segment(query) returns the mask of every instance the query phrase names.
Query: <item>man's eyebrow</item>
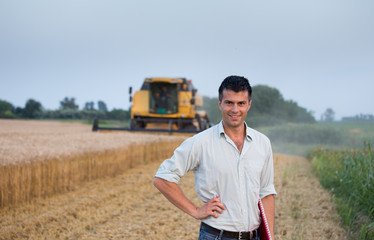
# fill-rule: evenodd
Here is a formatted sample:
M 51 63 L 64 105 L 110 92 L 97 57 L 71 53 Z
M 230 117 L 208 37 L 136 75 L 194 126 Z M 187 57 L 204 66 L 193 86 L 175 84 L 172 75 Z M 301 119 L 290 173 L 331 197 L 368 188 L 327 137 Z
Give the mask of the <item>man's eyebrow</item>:
M 227 100 L 223 100 L 223 101 L 228 103 L 232 103 L 234 101 L 229 100 L 225 99 Z M 243 101 L 239 101 L 236 103 L 245 103 L 248 101 L 244 100 Z

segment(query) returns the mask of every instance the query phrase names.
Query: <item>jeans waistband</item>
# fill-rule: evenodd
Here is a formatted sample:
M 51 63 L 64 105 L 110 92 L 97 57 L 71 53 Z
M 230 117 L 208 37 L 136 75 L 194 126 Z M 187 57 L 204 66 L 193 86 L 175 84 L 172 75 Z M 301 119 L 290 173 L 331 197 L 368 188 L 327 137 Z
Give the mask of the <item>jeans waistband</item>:
M 247 232 L 236 232 L 221 230 L 215 228 L 210 226 L 209 225 L 202 222 L 201 225 L 201 229 L 211 234 L 222 237 L 227 238 L 239 239 L 240 240 L 256 238 L 257 234 L 257 230 L 255 230 Z

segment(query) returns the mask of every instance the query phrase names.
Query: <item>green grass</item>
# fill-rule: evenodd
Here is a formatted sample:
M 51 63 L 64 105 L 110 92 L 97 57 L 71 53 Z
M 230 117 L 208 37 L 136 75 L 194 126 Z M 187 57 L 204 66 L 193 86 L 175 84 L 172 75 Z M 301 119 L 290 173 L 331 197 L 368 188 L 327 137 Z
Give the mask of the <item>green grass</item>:
M 329 149 L 318 149 L 309 155 L 313 166 L 316 171 L 322 185 L 334 194 L 334 200 L 338 207 L 338 211 L 341 217 L 342 223 L 348 230 L 352 239 L 374 239 L 374 154 L 370 144 L 366 143 L 364 149 L 359 150 L 357 149 L 333 150 Z
M 366 122 L 359 123 L 333 122 L 331 123 L 297 124 L 287 124 L 275 126 L 259 128 L 258 130 L 268 136 L 272 143 L 273 151 L 279 153 L 307 156 L 312 160 L 312 164 L 317 174 L 322 185 L 334 194 L 334 201 L 337 207 L 343 225 L 349 234 L 349 239 L 361 239 L 363 240 L 374 239 L 374 154 L 370 146 L 374 143 L 374 123 Z M 363 142 L 365 146 L 362 148 Z
M 129 121 L 110 120 L 99 120 L 99 126 L 102 127 L 129 127 Z M 92 126 L 92 122 L 91 120 L 91 124 Z

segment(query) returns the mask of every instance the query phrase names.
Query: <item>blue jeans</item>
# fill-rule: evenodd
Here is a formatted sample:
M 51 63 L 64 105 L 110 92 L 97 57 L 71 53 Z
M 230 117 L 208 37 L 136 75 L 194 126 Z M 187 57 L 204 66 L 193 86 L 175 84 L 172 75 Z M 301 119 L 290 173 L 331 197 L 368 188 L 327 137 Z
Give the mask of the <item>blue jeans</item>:
M 233 240 L 233 238 L 222 238 L 224 237 L 214 235 L 207 232 L 200 228 L 199 240 Z M 256 238 L 252 238 L 251 240 L 260 240 L 260 238 L 258 235 Z

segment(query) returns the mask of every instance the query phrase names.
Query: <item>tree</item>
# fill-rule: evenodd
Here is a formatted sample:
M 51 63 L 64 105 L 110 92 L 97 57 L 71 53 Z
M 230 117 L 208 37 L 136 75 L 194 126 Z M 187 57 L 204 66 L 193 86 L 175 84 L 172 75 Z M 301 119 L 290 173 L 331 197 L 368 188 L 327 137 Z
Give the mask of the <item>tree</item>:
M 79 106 L 75 103 L 75 98 L 70 98 L 66 97 L 61 101 L 60 102 L 60 109 L 64 110 L 69 109 L 78 110 Z
M 252 88 L 252 94 L 251 99 L 253 100 L 252 104 L 251 109 L 250 111 L 254 114 L 281 112 L 280 110 L 279 112 L 279 105 L 284 102 L 283 96 L 281 94 L 278 89 L 269 87 L 270 86 L 262 85 L 257 85 Z
M 86 102 L 85 105 L 84 110 L 94 110 L 94 102 L 92 101 L 90 102 Z
M 30 99 L 26 102 L 25 107 L 23 110 L 23 116 L 27 118 L 35 118 L 39 117 L 42 111 L 42 107 L 41 103 L 33 99 Z
M 198 108 L 198 110 L 202 110 L 206 111 L 208 117 L 211 123 L 216 124 L 220 121 L 222 117 L 218 104 L 218 98 L 216 97 L 211 98 L 204 96 L 203 99 L 203 106 Z
M 275 88 L 269 87 L 265 85 L 257 85 L 252 88 L 252 104 L 251 108 L 247 117 L 247 122 L 252 126 L 256 127 L 261 126 L 281 124 L 288 122 L 300 123 L 301 122 L 309 122 L 307 123 L 316 122 L 312 114 L 312 113 L 301 107 L 295 102 L 291 100 L 285 100 L 279 90 Z
M 124 120 L 128 120 L 130 117 L 130 112 L 125 110 L 119 109 L 113 109 L 113 110 L 107 113 L 107 115 L 109 119 Z
M 6 101 L 2 100 L 0 100 L 0 118 L 13 118 L 15 117 L 13 112 L 13 108 L 12 104 Z
M 20 107 L 16 107 L 14 110 L 14 114 L 18 117 L 22 117 L 23 115 L 23 113 L 24 109 Z
M 100 111 L 107 112 L 107 107 L 105 103 L 106 102 L 104 102 L 100 100 L 99 102 L 98 100 L 98 110 Z
M 292 122 L 296 122 L 311 123 L 315 122 L 315 120 L 312 112 L 308 112 L 305 108 L 300 107 L 297 103 L 291 100 L 287 101 L 283 101 L 283 105 L 282 110 L 286 113 L 286 117 L 287 121 Z
M 328 107 L 324 113 L 323 113 L 321 117 L 321 121 L 328 122 L 333 122 L 335 117 L 335 111 L 334 113 L 333 109 L 329 108 Z

